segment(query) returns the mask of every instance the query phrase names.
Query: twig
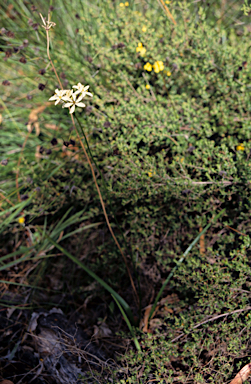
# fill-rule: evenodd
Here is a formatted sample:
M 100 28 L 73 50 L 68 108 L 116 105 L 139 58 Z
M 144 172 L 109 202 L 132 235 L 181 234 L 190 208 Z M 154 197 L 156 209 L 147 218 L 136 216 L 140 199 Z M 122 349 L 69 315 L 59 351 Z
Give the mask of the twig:
M 225 317 L 226 317 L 235 313 L 239 313 L 244 311 L 251 310 L 251 306 L 249 306 L 243 309 L 239 309 L 234 311 L 219 315 L 215 316 L 204 321 L 200 323 L 193 327 L 192 326 L 192 330 L 188 333 L 191 333 L 193 329 L 195 329 L 209 322 L 214 321 L 220 318 Z M 172 342 L 177 341 L 177 340 L 185 335 L 185 333 L 182 333 L 177 337 L 170 341 Z M 236 383 L 233 384 L 237 384 L 237 381 Z
M 243 236 L 247 236 L 247 235 L 231 227 L 227 225 L 226 224 L 226 228 L 228 228 L 238 233 Z
M 161 2 L 162 7 L 163 7 L 167 14 L 174 24 L 174 25 L 178 25 L 177 24 L 171 13 L 166 5 L 165 5 L 163 0 L 158 0 L 158 2 Z

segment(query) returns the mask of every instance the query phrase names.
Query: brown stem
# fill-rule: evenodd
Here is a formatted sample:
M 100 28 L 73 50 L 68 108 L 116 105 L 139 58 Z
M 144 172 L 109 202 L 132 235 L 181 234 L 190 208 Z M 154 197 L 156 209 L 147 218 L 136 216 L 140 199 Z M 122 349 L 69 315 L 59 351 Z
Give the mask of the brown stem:
M 56 76 L 60 86 L 63 91 L 63 87 L 60 79 L 55 68 L 50 56 L 49 49 L 49 29 L 46 29 L 47 43 L 47 55 L 52 66 L 54 72 Z
M 111 226 L 108 217 L 103 199 L 99 187 L 97 183 L 96 176 L 94 171 L 93 166 L 88 155 L 88 154 L 82 141 L 77 130 L 73 116 L 71 113 L 72 122 L 76 131 L 79 141 L 86 157 L 91 170 L 94 181 L 99 197 L 102 207 L 103 211 L 107 224 L 107 225 L 114 240 L 122 256 L 126 266 L 127 270 L 136 299 L 138 306 L 139 304 L 139 300 L 136 288 L 135 287 L 129 267 L 125 256 L 119 244 Z

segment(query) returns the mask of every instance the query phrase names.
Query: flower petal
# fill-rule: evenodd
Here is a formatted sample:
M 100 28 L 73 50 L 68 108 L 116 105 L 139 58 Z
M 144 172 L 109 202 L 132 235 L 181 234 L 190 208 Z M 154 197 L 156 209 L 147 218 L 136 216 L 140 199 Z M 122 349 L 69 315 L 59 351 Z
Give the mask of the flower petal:
M 71 103 L 73 103 L 72 99 L 69 97 L 66 96 L 62 97 L 63 102 L 64 101 L 67 101 Z
M 60 98 L 64 101 L 68 101 L 72 102 L 72 98 L 66 95 L 67 96 L 63 96 Z
M 78 98 L 76 102 L 77 103 L 79 103 L 84 97 L 84 96 L 82 93 Z
M 53 95 L 49 100 L 50 101 L 57 100 L 58 98 L 58 96 L 57 95 Z
M 84 103 L 80 102 L 81 103 L 76 103 L 76 106 L 84 108 L 86 105 Z
M 70 108 L 70 112 L 68 113 L 72 114 L 75 110 L 75 104 Z
M 63 108 L 68 108 L 72 106 L 74 104 L 71 102 L 65 104 L 64 103 Z
M 93 94 L 89 92 L 85 92 L 85 95 L 92 97 L 93 97 Z

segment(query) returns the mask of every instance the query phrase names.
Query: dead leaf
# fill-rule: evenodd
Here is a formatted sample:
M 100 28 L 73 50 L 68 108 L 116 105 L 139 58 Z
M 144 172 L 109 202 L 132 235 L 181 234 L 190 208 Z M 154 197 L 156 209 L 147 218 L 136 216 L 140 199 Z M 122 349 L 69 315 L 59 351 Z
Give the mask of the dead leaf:
M 98 339 L 96 338 L 111 337 L 112 333 L 112 331 L 111 331 L 106 323 L 102 322 L 101 324 L 97 326 L 96 324 L 94 327 L 94 331 L 93 338 Z
M 143 332 L 147 333 L 151 331 L 148 328 L 148 323 L 150 312 L 152 308 L 152 305 L 150 305 L 146 307 L 143 320 L 141 323 L 140 329 L 141 328 L 143 327 Z M 155 310 L 152 316 L 153 317 L 158 309 L 159 309 L 159 306 L 156 306 Z
M 14 384 L 12 381 L 8 380 L 4 380 L 0 382 L 0 384 Z
M 179 301 L 178 295 L 174 293 L 170 295 L 168 295 L 160 300 L 159 304 L 161 305 L 170 304 L 177 304 Z
M 239 372 L 235 377 L 230 383 L 231 384 L 243 384 L 246 379 L 247 381 L 247 377 L 248 378 L 251 372 L 251 363 L 250 363 L 246 365 L 239 371 Z
M 0 114 L 0 125 L 2 123 L 3 119 L 2 114 Z
M 45 127 L 53 130 L 58 130 L 59 128 L 60 127 L 56 127 L 58 126 L 54 124 L 45 124 Z
M 205 236 L 203 233 L 200 238 L 199 247 L 200 250 L 200 254 L 203 255 L 205 254 Z M 201 226 L 199 229 L 199 232 L 202 232 L 203 228 Z
M 30 112 L 29 119 L 27 126 L 27 129 L 29 133 L 31 133 L 33 129 L 33 125 L 35 128 L 37 137 L 39 135 L 40 131 L 38 120 L 38 114 L 42 113 L 47 106 L 52 105 L 50 104 L 52 103 L 48 102 L 43 105 L 39 107 L 34 109 Z

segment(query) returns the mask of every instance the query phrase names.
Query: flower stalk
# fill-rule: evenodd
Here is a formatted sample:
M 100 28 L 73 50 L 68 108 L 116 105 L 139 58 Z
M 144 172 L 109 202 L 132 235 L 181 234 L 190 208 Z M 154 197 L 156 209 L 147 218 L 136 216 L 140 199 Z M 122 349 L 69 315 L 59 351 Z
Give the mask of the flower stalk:
M 47 46 L 47 55 L 51 64 L 56 77 L 60 86 L 61 90 L 56 89 L 54 95 L 48 100 L 55 101 L 55 105 L 61 102 L 63 108 L 69 108 L 69 112 L 71 115 L 71 119 L 79 141 L 91 170 L 93 178 L 99 197 L 107 225 L 112 236 L 121 254 L 125 264 L 128 273 L 135 297 L 136 302 L 139 308 L 140 302 L 139 297 L 130 271 L 126 257 L 114 233 L 109 221 L 105 206 L 100 189 L 98 185 L 94 169 L 88 154 L 77 129 L 75 123 L 73 116 L 76 106 L 84 109 L 85 105 L 82 101 L 85 96 L 93 96 L 89 91 L 88 93 L 89 86 L 84 86 L 80 83 L 74 85 L 72 90 L 64 90 L 61 82 L 50 56 L 49 49 L 50 41 L 49 36 L 49 32 L 50 28 L 54 27 L 56 24 L 50 21 L 48 15 L 48 21 L 40 14 L 43 23 L 42 27 L 46 30 Z M 73 92 L 74 88 L 77 91 Z

